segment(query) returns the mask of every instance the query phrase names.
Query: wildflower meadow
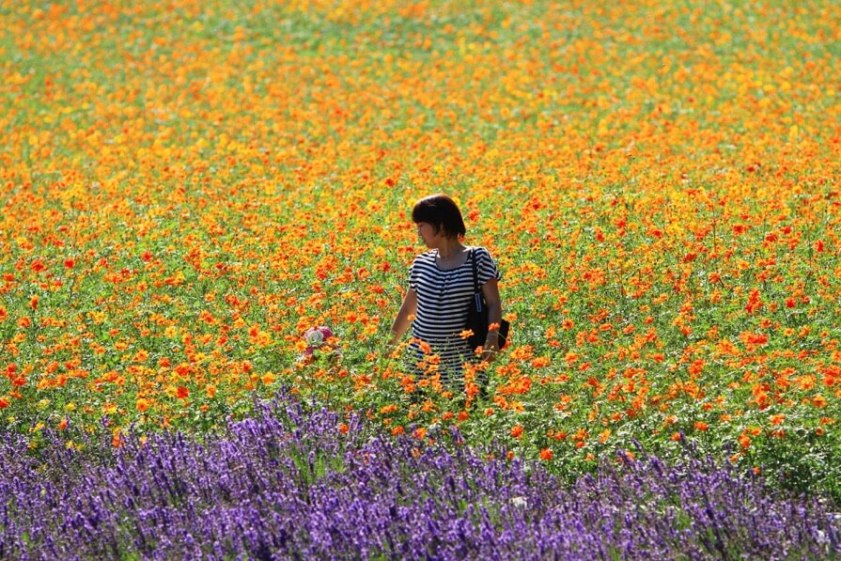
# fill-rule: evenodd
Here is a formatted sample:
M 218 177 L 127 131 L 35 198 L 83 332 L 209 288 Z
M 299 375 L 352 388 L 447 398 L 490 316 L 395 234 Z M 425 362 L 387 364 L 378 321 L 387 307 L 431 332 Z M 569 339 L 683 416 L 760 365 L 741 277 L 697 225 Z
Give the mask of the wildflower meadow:
M 0 5 L 0 374 L 0 559 L 311 559 L 831 559 L 841 554 L 841 87 L 841 5 L 834 1 L 515 1 L 211 0 L 8 2 Z M 425 251 L 409 215 L 415 200 L 438 191 L 455 197 L 468 225 L 465 244 L 486 246 L 499 264 L 503 317 L 512 323 L 508 344 L 494 361 L 467 368 L 464 393 L 442 385 L 433 369 L 418 377 L 406 371 L 403 349 L 386 346 L 414 256 Z

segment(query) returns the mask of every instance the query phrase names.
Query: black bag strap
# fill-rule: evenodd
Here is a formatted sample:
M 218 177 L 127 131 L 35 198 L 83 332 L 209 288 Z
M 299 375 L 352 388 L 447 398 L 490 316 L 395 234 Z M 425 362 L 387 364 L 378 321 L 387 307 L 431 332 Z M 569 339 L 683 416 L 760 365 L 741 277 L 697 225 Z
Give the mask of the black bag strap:
M 475 308 L 477 312 L 481 312 L 483 308 L 484 302 L 479 284 L 478 275 L 478 267 L 475 256 L 475 248 L 470 250 L 469 257 L 472 263 L 472 269 L 474 288 L 474 294 Z

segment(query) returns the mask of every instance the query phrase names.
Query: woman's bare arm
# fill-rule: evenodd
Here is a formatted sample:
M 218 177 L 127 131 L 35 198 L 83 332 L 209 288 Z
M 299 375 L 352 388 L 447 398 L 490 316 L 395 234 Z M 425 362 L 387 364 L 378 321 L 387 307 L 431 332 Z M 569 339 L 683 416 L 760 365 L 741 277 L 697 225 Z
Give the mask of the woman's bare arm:
M 412 317 L 417 311 L 417 294 L 415 290 L 410 288 L 406 293 L 399 311 L 391 328 L 391 335 L 388 343 L 390 347 L 395 346 L 411 325 Z
M 489 324 L 500 324 L 502 315 L 501 300 L 499 292 L 498 283 L 497 279 L 490 279 L 482 285 L 481 289 L 488 307 L 488 318 Z M 483 360 L 491 360 L 499 349 L 499 335 L 497 330 L 489 331 L 484 345 Z

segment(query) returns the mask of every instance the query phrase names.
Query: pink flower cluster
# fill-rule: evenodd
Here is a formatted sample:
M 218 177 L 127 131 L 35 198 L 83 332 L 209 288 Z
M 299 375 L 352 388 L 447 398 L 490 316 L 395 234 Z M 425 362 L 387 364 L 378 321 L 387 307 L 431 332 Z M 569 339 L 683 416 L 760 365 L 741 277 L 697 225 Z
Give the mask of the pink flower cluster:
M 318 326 L 320 327 L 311 328 L 304 333 L 304 338 L 308 345 L 305 351 L 305 356 L 310 356 L 314 353 L 315 349 L 322 347 L 330 339 L 335 336 L 330 328 L 326 326 Z

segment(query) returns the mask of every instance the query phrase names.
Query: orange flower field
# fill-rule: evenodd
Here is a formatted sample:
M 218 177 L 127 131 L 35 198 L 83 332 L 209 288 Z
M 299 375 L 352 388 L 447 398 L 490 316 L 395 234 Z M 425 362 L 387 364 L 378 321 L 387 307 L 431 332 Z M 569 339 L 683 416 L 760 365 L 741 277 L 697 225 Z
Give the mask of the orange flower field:
M 393 434 L 412 433 L 421 441 L 444 439 L 452 424 L 470 441 L 501 441 L 513 456 L 541 459 L 561 471 L 583 469 L 615 450 L 641 447 L 667 456 L 692 443 L 740 466 L 777 475 L 792 485 L 841 492 L 841 180 L 841 6 L 831 0 L 743 2 L 500 2 L 316 0 L 236 2 L 171 1 L 8 4 L 0 9 L 0 149 L 0 427 L 27 435 L 33 450 L 55 429 L 78 448 L 86 434 L 106 430 L 117 447 L 127 430 L 146 433 L 168 427 L 204 433 L 250 413 L 255 396 L 270 396 L 283 386 L 337 410 L 362 410 Z M 512 322 L 511 343 L 488 368 L 488 396 L 469 383 L 466 395 L 452 395 L 434 377 L 412 378 L 386 344 L 414 256 L 424 250 L 409 216 L 414 201 L 436 191 L 452 194 L 465 214 L 469 244 L 486 246 L 500 265 L 504 317 Z M 307 329 L 324 325 L 336 334 L 311 356 L 305 355 Z

